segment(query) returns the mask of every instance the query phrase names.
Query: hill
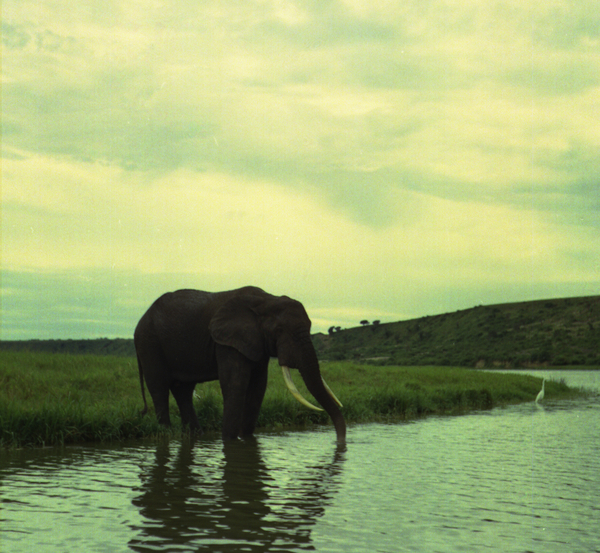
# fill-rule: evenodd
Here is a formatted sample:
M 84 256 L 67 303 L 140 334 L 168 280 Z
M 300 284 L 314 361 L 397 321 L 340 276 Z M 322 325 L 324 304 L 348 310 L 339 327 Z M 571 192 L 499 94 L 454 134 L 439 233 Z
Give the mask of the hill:
M 377 364 L 410 365 L 441 365 L 475 367 L 518 367 L 544 365 L 600 365 L 600 296 L 559 299 L 481 306 L 455 312 L 405 321 L 353 328 L 332 333 L 315 335 L 313 339 L 320 359 L 336 360 L 347 359 Z
M 600 365 L 600 296 L 593 296 L 480 306 L 450 313 L 397 322 L 351 328 L 327 334 L 314 334 L 313 339 L 319 358 L 323 360 L 350 360 L 374 364 L 415 366 L 422 365 L 438 365 L 476 367 L 509 367 L 551 365 Z M 89 340 L 50 340 L 0 341 L 0 349 L 107 355 L 136 356 L 132 339 L 102 339 Z

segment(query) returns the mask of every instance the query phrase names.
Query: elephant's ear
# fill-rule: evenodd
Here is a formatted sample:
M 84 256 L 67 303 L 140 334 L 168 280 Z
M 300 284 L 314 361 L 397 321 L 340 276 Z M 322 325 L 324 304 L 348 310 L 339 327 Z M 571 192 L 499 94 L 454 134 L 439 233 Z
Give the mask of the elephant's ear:
M 210 321 L 209 328 L 212 337 L 218 344 L 230 346 L 236 349 L 251 361 L 259 361 L 264 354 L 264 340 L 260 330 L 258 318 L 252 308 L 251 302 L 244 298 L 234 297 L 219 308 Z

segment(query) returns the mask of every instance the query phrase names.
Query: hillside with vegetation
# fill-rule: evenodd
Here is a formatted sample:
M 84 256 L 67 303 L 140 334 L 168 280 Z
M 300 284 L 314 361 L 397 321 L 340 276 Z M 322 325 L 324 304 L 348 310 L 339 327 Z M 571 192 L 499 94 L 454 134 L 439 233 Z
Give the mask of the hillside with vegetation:
M 312 337 L 320 360 L 350 360 L 372 364 L 413 366 L 432 365 L 475 367 L 514 367 L 582 365 L 600 365 L 600 296 L 593 296 L 480 306 L 455 312 L 398 322 L 377 324 L 361 321 L 362 326 L 348 329 L 332 327 L 328 334 L 316 334 Z M 89 340 L 52 340 L 0 341 L 0 350 L 128 356 L 136 356 L 132 339 L 102 339 Z
M 345 330 L 330 329 L 329 335 L 320 334 L 313 337 L 320 359 L 335 360 L 347 359 L 375 364 L 396 365 L 439 365 L 473 367 L 514 367 L 584 365 L 600 365 L 600 296 L 593 296 L 480 306 L 456 312 L 385 324 L 371 324 Z

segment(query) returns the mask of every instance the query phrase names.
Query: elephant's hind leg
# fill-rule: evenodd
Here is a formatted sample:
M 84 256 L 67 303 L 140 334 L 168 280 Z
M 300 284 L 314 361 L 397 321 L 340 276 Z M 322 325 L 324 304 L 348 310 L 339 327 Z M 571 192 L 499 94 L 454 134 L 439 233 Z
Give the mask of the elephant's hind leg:
M 146 386 L 149 392 L 153 402 L 157 419 L 160 424 L 166 426 L 170 426 L 169 405 L 169 380 L 165 375 L 165 369 L 164 364 L 160 360 L 160 353 L 153 349 L 147 348 L 138 351 L 138 356 L 142 369 Z
M 169 411 L 169 391 L 168 384 L 160 386 L 147 385 L 155 408 L 155 413 L 159 424 L 167 427 L 171 426 Z
M 195 384 L 194 382 L 185 382 L 175 381 L 171 387 L 171 391 L 178 405 L 182 421 L 183 426 L 189 426 L 189 429 L 201 435 L 202 431 L 193 404 L 193 395 Z

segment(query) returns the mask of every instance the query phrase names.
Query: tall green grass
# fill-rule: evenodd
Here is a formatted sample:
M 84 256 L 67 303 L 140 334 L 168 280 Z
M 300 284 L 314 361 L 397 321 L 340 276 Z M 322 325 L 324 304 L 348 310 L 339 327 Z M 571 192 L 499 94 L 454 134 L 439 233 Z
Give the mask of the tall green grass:
M 171 413 L 175 429 L 166 430 L 158 425 L 148 393 L 150 412 L 145 418 L 139 414 L 143 406 L 135 358 L 19 352 L 0 352 L 0 446 L 37 446 L 89 441 L 111 441 L 181 432 L 176 404 L 171 400 Z M 443 367 L 372 367 L 344 362 L 322 363 L 322 374 L 344 405 L 343 412 L 348 423 L 398 420 L 436 414 L 455 414 L 509 403 L 533 400 L 541 387 L 541 379 L 528 376 Z M 276 428 L 330 423 L 327 414 L 313 411 L 301 406 L 287 391 L 277 363 L 270 365 L 269 384 L 258 422 L 260 428 Z M 221 426 L 222 400 L 218 382 L 197 385 L 195 404 L 200 423 L 205 431 L 219 431 Z M 562 383 L 546 382 L 546 398 L 571 396 L 578 393 Z M 298 374 L 293 373 L 297 386 L 307 398 L 311 398 Z
M 405 367 L 383 366 L 374 367 L 342 361 L 321 364 L 322 373 L 344 405 L 343 412 L 347 422 L 371 422 L 409 419 L 430 415 L 460 414 L 471 411 L 534 400 L 541 387 L 541 378 L 513 373 L 509 374 L 452 367 Z M 571 389 L 563 382 L 546 381 L 546 399 L 573 397 L 583 394 L 580 390 Z M 302 417 L 314 422 L 327 423 L 327 416 L 304 411 Z M 304 391 L 300 378 L 296 378 L 299 390 Z

